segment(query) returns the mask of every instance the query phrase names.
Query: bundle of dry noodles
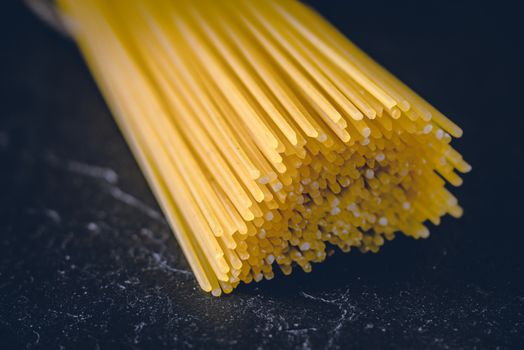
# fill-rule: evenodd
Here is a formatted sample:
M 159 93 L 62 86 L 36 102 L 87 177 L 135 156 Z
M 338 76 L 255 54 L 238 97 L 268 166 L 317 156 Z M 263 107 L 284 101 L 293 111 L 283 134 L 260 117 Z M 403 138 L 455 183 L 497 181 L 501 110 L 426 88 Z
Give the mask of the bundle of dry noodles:
M 423 222 L 439 223 L 440 217 L 448 213 L 456 217 L 463 213 L 456 199 L 445 187 L 446 181 L 456 186 L 462 183 L 456 171 L 465 172 L 471 168 L 450 145 L 451 137 L 461 137 L 461 129 L 368 57 L 317 14 L 296 1 L 130 0 L 59 0 L 58 4 L 127 140 L 142 168 L 202 288 L 214 295 L 231 292 L 239 283 L 273 278 L 276 267 L 289 275 L 296 266 L 309 273 L 313 263 L 323 261 L 333 245 L 346 252 L 354 247 L 364 252 L 375 252 L 398 232 L 417 238 L 429 236 Z

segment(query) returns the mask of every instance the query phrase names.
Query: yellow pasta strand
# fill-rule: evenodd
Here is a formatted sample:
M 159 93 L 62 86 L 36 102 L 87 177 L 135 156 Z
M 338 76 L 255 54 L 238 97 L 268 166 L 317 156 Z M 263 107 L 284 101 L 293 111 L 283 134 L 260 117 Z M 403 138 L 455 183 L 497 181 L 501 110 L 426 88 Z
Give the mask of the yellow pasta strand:
M 457 173 L 472 169 L 450 145 L 451 137 L 460 137 L 463 130 L 367 56 L 313 11 L 296 1 L 202 0 L 57 0 L 60 9 L 168 220 L 201 288 L 215 296 L 232 292 L 238 284 L 273 278 L 277 266 L 286 276 L 297 266 L 310 273 L 313 263 L 323 261 L 331 247 L 336 246 L 345 252 L 357 247 L 361 252 L 375 252 L 398 232 L 417 238 L 428 237 L 427 220 L 438 226 L 443 215 L 462 216 L 457 200 L 445 187 L 446 181 L 457 187 L 463 182 Z

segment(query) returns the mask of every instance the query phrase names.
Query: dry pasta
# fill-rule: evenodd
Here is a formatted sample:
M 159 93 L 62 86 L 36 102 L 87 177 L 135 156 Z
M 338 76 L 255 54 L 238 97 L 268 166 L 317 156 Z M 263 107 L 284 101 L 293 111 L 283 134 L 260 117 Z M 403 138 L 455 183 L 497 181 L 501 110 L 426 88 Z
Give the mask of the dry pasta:
M 277 267 L 287 276 L 295 267 L 310 272 L 313 263 L 323 261 L 335 246 L 346 252 L 356 247 L 363 252 L 375 252 L 398 232 L 416 238 L 426 238 L 429 234 L 425 221 L 438 225 L 443 215 L 461 216 L 462 210 L 456 199 L 445 187 L 446 181 L 457 187 L 462 182 L 457 172 L 467 172 L 471 168 L 450 145 L 452 137 L 461 137 L 461 129 L 367 56 L 312 10 L 296 1 L 132 0 L 58 0 L 59 7 L 113 113 L 159 202 L 202 289 L 216 296 L 231 292 L 239 283 L 272 279 Z

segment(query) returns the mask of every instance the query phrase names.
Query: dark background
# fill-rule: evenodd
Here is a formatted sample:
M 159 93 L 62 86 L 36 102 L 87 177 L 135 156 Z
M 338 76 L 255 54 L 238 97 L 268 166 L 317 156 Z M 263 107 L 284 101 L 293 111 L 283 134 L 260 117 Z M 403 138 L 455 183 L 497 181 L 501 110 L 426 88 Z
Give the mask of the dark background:
M 53 32 L 16 1 L 3 1 L 0 13 L 0 348 L 104 349 L 109 348 L 273 348 L 432 349 L 521 349 L 524 341 L 523 230 L 524 91 L 521 73 L 523 40 L 518 8 L 507 2 L 440 2 L 309 1 L 356 43 L 463 127 L 466 135 L 453 143 L 473 166 L 473 172 L 465 176 L 465 185 L 455 190 L 466 212 L 460 221 L 446 217 L 427 240 L 417 241 L 402 236 L 384 246 L 381 254 L 339 253 L 307 274 L 296 272 L 290 277 L 240 287 L 231 295 L 217 299 L 200 291 L 154 199 L 73 43 Z

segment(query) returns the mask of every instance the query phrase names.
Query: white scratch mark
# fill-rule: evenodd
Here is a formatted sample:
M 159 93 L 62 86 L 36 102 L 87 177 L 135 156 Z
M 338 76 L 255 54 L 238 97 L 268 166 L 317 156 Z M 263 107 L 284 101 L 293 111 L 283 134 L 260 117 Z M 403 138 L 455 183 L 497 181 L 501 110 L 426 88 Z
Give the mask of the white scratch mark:
M 310 299 L 323 302 L 325 303 L 334 304 L 336 303 L 336 300 L 331 300 L 320 297 L 316 297 L 311 295 L 304 292 L 301 292 L 302 295 L 307 298 Z
M 290 333 L 296 335 L 298 335 L 306 333 L 310 331 L 316 331 L 319 329 L 312 327 L 311 328 L 293 329 L 284 330 L 286 331 L 284 332 Z
M 132 195 L 124 191 L 116 185 L 118 181 L 118 174 L 113 170 L 109 168 L 92 165 L 72 160 L 65 160 L 61 159 L 52 153 L 48 153 L 45 158 L 49 164 L 67 171 L 93 178 L 102 180 L 107 185 L 107 189 L 111 196 L 115 199 L 142 212 L 150 217 L 163 223 L 166 223 L 162 215 L 162 214 L 147 205 Z
M 112 169 L 95 165 L 92 165 L 77 161 L 73 160 L 63 160 L 51 153 L 49 153 L 46 158 L 49 163 L 63 168 L 71 172 L 90 177 L 98 179 L 101 179 L 110 184 L 116 184 L 118 181 L 118 176 L 116 172 Z
M 112 197 L 121 202 L 137 209 L 152 218 L 160 221 L 164 222 L 162 215 L 157 211 L 147 205 L 132 195 L 122 190 L 116 186 L 110 186 L 109 191 Z
M 39 344 L 40 338 L 40 334 L 34 330 L 32 330 L 33 334 L 37 335 L 36 336 L 36 339 L 33 345 L 35 345 Z
M 339 309 L 340 313 L 340 317 L 336 321 L 334 327 L 329 331 L 332 335 L 329 340 L 326 348 L 332 348 L 334 342 L 338 337 L 340 331 L 346 322 L 347 321 L 351 321 L 356 318 L 355 307 L 349 303 L 349 288 L 341 296 L 334 299 L 328 299 L 311 295 L 304 292 L 300 292 L 305 298 L 329 304 L 334 305 Z
M 75 161 L 68 161 L 67 164 L 68 170 L 87 176 L 95 178 L 99 178 L 111 184 L 114 184 L 118 182 L 118 177 L 117 173 L 113 170 L 108 168 L 91 165 Z
M 153 258 L 160 268 L 165 270 L 182 274 L 190 276 L 192 276 L 192 273 L 186 270 L 175 268 L 167 264 L 167 261 L 164 259 L 162 257 L 159 253 L 154 252 L 153 254 Z
M 53 222 L 58 224 L 59 223 L 62 221 L 61 218 L 59 214 L 56 210 L 50 209 L 46 209 L 45 211 L 45 215 L 50 218 Z

